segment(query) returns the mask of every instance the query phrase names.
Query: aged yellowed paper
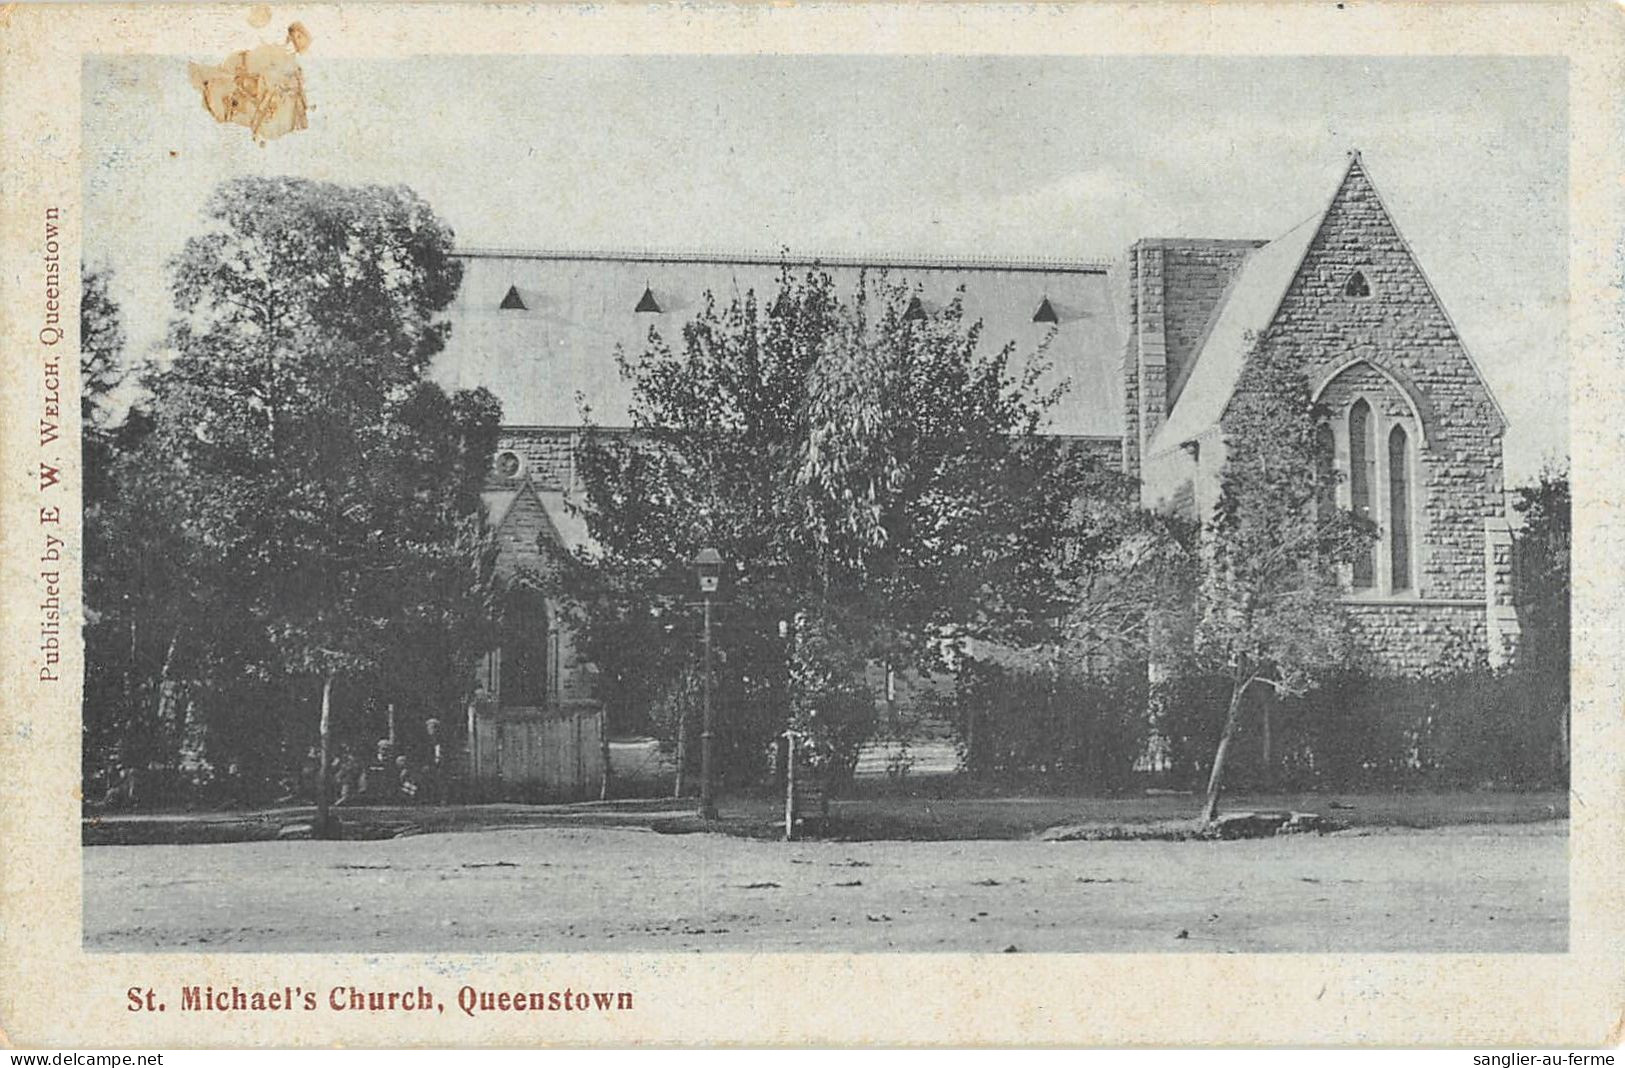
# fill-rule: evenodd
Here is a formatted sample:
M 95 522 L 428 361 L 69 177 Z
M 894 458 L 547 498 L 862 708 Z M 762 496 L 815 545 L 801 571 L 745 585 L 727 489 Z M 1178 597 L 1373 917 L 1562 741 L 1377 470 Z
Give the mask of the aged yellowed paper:
M 1618 1045 L 1625 1023 L 1625 726 L 1620 717 L 1616 395 L 1620 333 L 1622 20 L 1605 4 L 1232 4 L 1212 5 L 109 5 L 0 7 L 3 558 L 0 700 L 0 1038 L 17 1047 L 785 1045 Z M 819 726 L 791 719 L 747 740 L 724 722 L 712 776 L 712 672 L 736 672 L 717 702 L 742 718 L 758 646 L 787 661 L 823 636 L 804 609 L 763 616 L 747 642 L 729 606 L 766 567 L 696 555 L 697 579 L 642 615 L 632 663 L 675 633 L 702 672 L 675 728 L 605 709 L 608 677 L 555 599 L 532 601 L 525 644 L 482 638 L 477 682 L 346 642 L 429 603 L 410 583 L 367 587 L 371 614 L 261 610 L 326 543 L 299 524 L 376 547 L 408 511 L 378 499 L 308 518 L 290 481 L 286 527 L 231 527 L 242 497 L 126 493 L 147 520 L 85 519 L 103 503 L 81 398 L 149 414 L 175 465 L 218 463 L 204 485 L 233 485 L 331 431 L 393 365 L 309 322 L 354 324 L 374 302 L 451 323 L 445 340 L 410 321 L 375 347 L 421 353 L 438 388 L 490 390 L 503 409 L 470 495 L 519 567 L 538 543 L 593 563 L 607 536 L 580 511 L 598 479 L 584 428 L 632 426 L 640 401 L 616 359 L 736 298 L 811 269 L 841 294 L 892 277 L 900 335 L 976 319 L 993 340 L 1059 353 L 1074 384 L 1049 414 L 1057 434 L 1134 475 L 1147 504 L 1216 508 L 1226 408 L 1257 336 L 1300 326 L 1344 505 L 1380 529 L 1341 579 L 1384 656 L 1406 671 L 1444 663 L 1459 632 L 1495 665 L 1533 625 L 1513 608 L 1515 519 L 1502 498 L 1565 465 L 1574 498 L 1572 711 L 1552 752 L 1522 761 L 1563 775 L 1514 788 L 1476 765 L 1450 779 L 1288 792 L 1343 830 L 1245 842 L 1175 840 L 1201 800 L 1153 730 L 1110 789 L 1054 801 L 1054 787 L 1004 786 L 974 801 L 987 831 L 941 830 L 992 726 L 945 718 L 853 749 L 854 776 L 897 804 L 893 829 L 781 842 L 777 813 L 825 800 L 792 754 Z M 113 687 L 106 707 L 151 707 L 190 761 L 137 758 L 84 708 L 92 676 Z M 825 386 L 807 455 L 867 426 L 861 375 Z M 877 724 L 924 696 L 915 676 L 874 655 L 863 665 Z M 249 382 L 237 358 L 286 329 L 318 370 Z M 240 705 L 275 660 L 315 679 L 292 709 Z M 224 693 L 206 727 L 258 740 L 224 756 L 185 733 L 206 692 Z M 289 577 L 252 592 L 247 572 L 190 573 L 227 542 L 224 559 L 274 561 Z M 80 303 L 93 290 L 119 320 L 113 365 L 80 363 L 111 332 Z M 150 671 L 85 673 L 88 632 Z M 188 593 L 183 612 L 141 615 L 157 577 Z M 86 574 L 116 559 L 120 594 L 89 605 Z M 1101 841 L 1109 819 L 1158 828 L 1146 841 Z M 220 654 L 250 617 L 267 652 Z M 428 433 L 402 463 L 454 463 Z M 390 426 L 403 435 L 443 415 L 428 401 Z M 907 478 L 895 467 L 851 481 L 859 495 Z M 153 801 L 182 763 L 200 786 Z M 388 698 L 346 687 L 345 672 L 366 674 Z M 1295 745 L 1283 718 L 1264 761 Z M 345 841 L 316 841 L 329 818 L 352 830 Z M 358 474 L 312 462 L 311 481 Z M 717 805 L 728 834 L 691 813 Z

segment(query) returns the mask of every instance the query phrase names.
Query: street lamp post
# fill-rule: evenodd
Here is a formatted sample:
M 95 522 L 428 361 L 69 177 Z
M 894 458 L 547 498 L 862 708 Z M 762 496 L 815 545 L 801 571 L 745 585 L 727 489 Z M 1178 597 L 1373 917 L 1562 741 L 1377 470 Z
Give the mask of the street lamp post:
M 722 559 L 716 548 L 706 547 L 699 552 L 693 562 L 703 603 L 704 695 L 701 743 L 701 782 L 700 815 L 703 820 L 714 820 L 718 818 L 714 793 L 714 720 L 712 666 L 712 635 L 711 618 L 712 598 L 719 588 Z

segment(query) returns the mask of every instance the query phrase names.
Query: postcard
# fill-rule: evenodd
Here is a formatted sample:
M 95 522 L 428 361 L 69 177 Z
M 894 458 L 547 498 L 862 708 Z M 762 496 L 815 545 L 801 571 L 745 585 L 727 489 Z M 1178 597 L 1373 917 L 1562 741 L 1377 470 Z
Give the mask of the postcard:
M 0 1033 L 15 1047 L 620 1046 L 1614 1045 L 1625 1026 L 1625 726 L 1619 714 L 1621 116 L 1621 19 L 1605 4 L 1209 4 L 1205 5 L 9 5 L 2 10 L 5 680 L 0 722 Z

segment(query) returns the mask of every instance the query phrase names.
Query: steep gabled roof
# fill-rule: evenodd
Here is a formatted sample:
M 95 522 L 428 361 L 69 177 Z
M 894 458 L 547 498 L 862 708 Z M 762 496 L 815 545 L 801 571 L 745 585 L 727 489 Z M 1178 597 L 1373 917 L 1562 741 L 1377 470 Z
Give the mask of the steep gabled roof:
M 1263 332 L 1273 320 L 1325 216 L 1323 211 L 1258 249 L 1247 260 L 1231 284 L 1222 305 L 1198 350 L 1198 357 L 1173 411 L 1154 437 L 1148 452 L 1154 455 L 1176 447 L 1202 433 L 1220 419 L 1235 387 L 1253 338 Z
M 1358 152 L 1352 152 L 1342 175 L 1324 209 L 1251 255 L 1233 280 L 1221 306 L 1198 348 L 1196 360 L 1175 406 L 1148 446 L 1147 455 L 1162 455 L 1201 435 L 1219 422 L 1230 403 L 1252 342 L 1272 326 L 1314 243 L 1344 193 L 1356 182 L 1370 192 L 1408 259 L 1446 323 L 1497 417 L 1505 424 L 1505 415 L 1460 335 L 1416 255 L 1383 202 Z
M 481 493 L 487 528 L 493 532 L 500 530 L 519 495 L 519 489 L 506 489 L 502 490 L 488 490 Z
M 803 274 L 815 264 L 831 275 L 844 300 L 850 297 L 867 271 L 885 269 L 916 293 L 926 314 L 953 301 L 962 285 L 965 323 L 982 322 L 981 351 L 991 354 L 1010 342 L 1015 344 L 1014 373 L 1048 340 L 1042 391 L 1069 379 L 1071 385 L 1050 413 L 1051 430 L 1064 434 L 1119 437 L 1125 420 L 1120 385 L 1123 333 L 1105 267 L 1093 261 L 1065 261 L 909 258 L 905 260 L 662 253 L 616 254 L 466 250 L 458 253 L 465 270 L 458 297 L 450 309 L 451 335 L 433 363 L 433 378 L 448 390 L 484 386 L 500 398 L 505 426 L 577 426 L 584 404 L 602 427 L 630 426 L 633 389 L 621 373 L 615 354 L 646 352 L 654 329 L 681 355 L 683 326 L 699 313 L 709 292 L 723 305 L 751 290 L 766 304 L 776 297 L 783 266 Z M 1032 321 L 1044 298 L 1049 300 L 1057 322 Z M 513 288 L 527 309 L 502 309 L 501 302 Z M 644 294 L 652 296 L 655 307 L 638 310 Z
M 561 547 L 573 555 L 583 550 L 590 555 L 596 555 L 599 546 L 591 537 L 585 520 L 572 506 L 564 492 L 543 490 L 537 492 L 546 514 Z
M 1388 219 L 1401 246 L 1410 260 L 1443 318 L 1503 428 L 1507 425 L 1505 410 L 1500 404 L 1449 311 L 1441 299 L 1425 267 L 1389 210 L 1367 166 L 1357 151 L 1352 154 L 1350 169 L 1359 167 L 1364 174 L 1371 192 L 1383 213 Z
M 533 499 L 542 516 L 544 533 L 551 535 L 551 540 L 573 559 L 581 550 L 590 555 L 596 554 L 597 546 L 589 534 L 585 519 L 573 509 L 566 494 L 558 490 L 542 490 L 528 478 L 513 489 L 486 490 L 482 495 L 488 528 L 494 533 L 500 533 L 521 499 L 528 496 Z

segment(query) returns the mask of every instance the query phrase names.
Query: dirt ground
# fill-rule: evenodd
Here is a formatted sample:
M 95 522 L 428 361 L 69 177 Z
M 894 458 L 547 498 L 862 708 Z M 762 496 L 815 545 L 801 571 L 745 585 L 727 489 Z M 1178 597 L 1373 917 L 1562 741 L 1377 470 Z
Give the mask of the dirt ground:
M 93 950 L 437 952 L 512 951 L 1125 951 L 1564 951 L 1567 943 L 1567 821 L 1416 829 L 1388 828 L 1237 842 L 848 841 L 783 843 L 708 833 L 674 835 L 644 829 L 585 826 L 514 828 L 369 841 L 282 841 L 203 845 L 110 846 L 84 849 L 84 941 Z

